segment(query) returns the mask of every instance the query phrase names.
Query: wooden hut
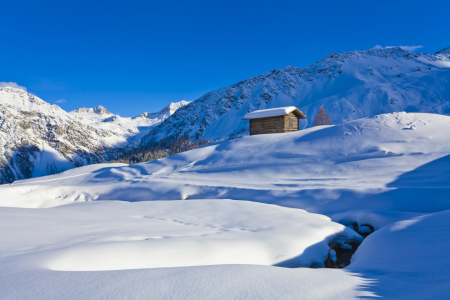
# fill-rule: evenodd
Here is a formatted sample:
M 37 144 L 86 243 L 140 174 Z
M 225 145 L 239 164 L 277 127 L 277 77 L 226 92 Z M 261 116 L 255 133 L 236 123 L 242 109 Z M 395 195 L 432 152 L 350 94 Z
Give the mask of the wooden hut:
M 244 116 L 243 120 L 250 120 L 250 135 L 291 132 L 299 130 L 299 119 L 305 119 L 306 117 L 299 109 L 293 106 L 288 107 L 283 107 L 268 109 L 258 110 L 248 113 Z

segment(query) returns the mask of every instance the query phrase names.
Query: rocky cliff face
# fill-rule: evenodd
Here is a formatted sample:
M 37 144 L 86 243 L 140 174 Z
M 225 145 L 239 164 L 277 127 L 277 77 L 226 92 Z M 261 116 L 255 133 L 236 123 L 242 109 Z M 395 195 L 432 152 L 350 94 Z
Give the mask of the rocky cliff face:
M 195 139 L 224 140 L 248 134 L 248 121 L 241 120 L 244 114 L 258 109 L 273 108 L 281 106 L 296 106 L 306 114 L 309 119 L 301 121 L 300 127 L 305 128 L 311 125 L 318 110 L 322 105 L 330 115 L 334 123 L 339 123 L 379 114 L 402 111 L 450 114 L 450 62 L 448 53 L 444 51 L 434 55 L 414 53 L 397 48 L 363 50 L 338 54 L 334 53 L 305 68 L 300 68 L 291 66 L 269 72 L 221 89 L 210 92 L 199 99 L 181 108 L 171 116 L 154 128 L 140 142 L 146 144 L 166 136 L 187 135 Z
M 89 108 L 84 108 L 68 113 L 56 105 L 52 105 L 35 96 L 20 89 L 4 87 L 0 89 L 0 183 L 6 183 L 21 179 L 57 173 L 75 167 L 95 163 L 105 162 L 118 157 L 128 147 L 133 147 L 142 135 L 148 132 L 151 126 L 162 121 L 163 117 L 157 120 L 148 118 L 142 119 L 123 118 L 112 114 L 103 107 Z M 163 115 L 167 118 L 168 114 L 164 111 Z M 170 111 L 170 106 L 164 109 Z

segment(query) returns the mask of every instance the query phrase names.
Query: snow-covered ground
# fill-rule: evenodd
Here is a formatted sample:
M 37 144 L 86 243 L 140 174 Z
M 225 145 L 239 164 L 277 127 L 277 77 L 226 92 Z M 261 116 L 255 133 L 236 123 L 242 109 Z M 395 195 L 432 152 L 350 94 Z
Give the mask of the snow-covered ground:
M 0 288 L 3 298 L 99 298 L 216 299 L 220 298 L 257 299 L 343 299 L 380 296 L 390 299 L 445 299 L 450 280 L 450 259 L 446 252 L 450 245 L 450 117 L 424 113 L 394 113 L 354 121 L 335 126 L 322 126 L 291 133 L 255 136 L 214 144 L 156 161 L 128 166 L 123 164 L 101 164 L 82 167 L 54 175 L 15 182 L 0 187 Z M 349 267 L 342 269 L 322 269 L 327 258 L 332 257 L 329 244 L 338 244 L 344 247 L 363 238 L 350 228 L 369 234 L 371 227 L 376 230 L 362 242 Z
M 324 297 L 345 299 L 351 296 L 364 295 L 356 288 L 367 281 L 351 274 L 335 270 L 328 273 L 321 270 L 303 269 L 299 272 L 271 265 L 286 267 L 320 265 L 327 257 L 329 250 L 327 243 L 333 240 L 361 240 L 358 234 L 324 216 L 305 212 L 301 210 L 244 201 L 218 200 L 190 201 L 162 201 L 131 203 L 119 201 L 86 202 L 44 209 L 2 208 L 0 212 L 0 271 L 2 298 L 25 298 L 37 295 L 41 298 L 102 298 L 106 297 L 127 298 L 187 298 L 194 299 L 198 296 L 226 298 L 235 297 L 252 297 L 273 298 L 276 294 L 285 298 L 303 294 L 318 298 Z M 333 282 L 329 289 L 309 288 L 324 280 Z M 250 290 L 241 290 L 244 286 L 255 287 Z M 269 286 L 261 286 L 265 281 Z
M 2 206 L 44 207 L 88 200 L 117 200 L 132 201 L 202 199 L 215 198 L 255 201 L 305 209 L 310 212 L 322 213 L 330 216 L 335 213 L 357 209 L 372 209 L 419 212 L 434 212 L 448 208 L 450 204 L 449 174 L 450 156 L 450 117 L 441 115 L 414 113 L 394 113 L 354 121 L 336 126 L 320 126 L 292 133 L 252 136 L 207 146 L 159 160 L 127 166 L 118 164 L 91 165 L 50 176 L 20 181 L 0 187 L 0 193 L 5 197 L 1 202 Z M 433 187 L 433 193 L 428 192 Z
M 352 259 L 352 263 L 347 269 L 352 272 L 356 272 L 363 278 L 371 280 L 373 286 L 367 289 L 373 291 L 376 295 L 390 299 L 448 299 L 448 292 L 450 288 L 450 258 L 449 254 L 450 242 L 450 209 L 442 212 L 426 215 L 394 223 L 383 228 L 368 237 L 362 244 Z

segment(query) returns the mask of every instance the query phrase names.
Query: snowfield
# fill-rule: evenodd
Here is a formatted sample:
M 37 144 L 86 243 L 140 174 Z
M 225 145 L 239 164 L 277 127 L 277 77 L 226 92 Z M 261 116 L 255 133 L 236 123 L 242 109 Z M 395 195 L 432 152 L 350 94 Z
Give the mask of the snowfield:
M 334 126 L 321 126 L 290 133 L 252 136 L 207 146 L 159 160 L 127 166 L 118 164 L 91 165 L 50 176 L 20 181 L 0 187 L 0 193 L 5 196 L 0 205 L 26 207 L 47 207 L 80 201 L 103 200 L 144 201 L 152 200 L 227 199 L 247 200 L 298 208 L 327 215 L 357 209 L 370 209 L 421 212 L 436 212 L 450 207 L 449 173 L 450 161 L 450 117 L 441 115 L 416 113 L 392 113 L 358 120 Z M 428 192 L 433 187 L 433 193 Z
M 112 297 L 121 298 L 122 288 L 127 291 L 126 298 L 188 298 L 220 296 L 219 298 L 240 297 L 253 297 L 272 298 L 276 295 L 295 298 L 300 292 L 315 298 L 334 298 L 336 291 L 344 299 L 365 293 L 357 291 L 356 287 L 367 281 L 350 274 L 336 270 L 329 273 L 308 269 L 298 272 L 278 267 L 259 267 L 254 265 L 297 267 L 323 264 L 329 252 L 327 242 L 335 241 L 362 240 L 358 234 L 324 216 L 313 214 L 300 210 L 243 201 L 217 200 L 192 201 L 165 201 L 130 203 L 118 201 L 88 202 L 37 210 L 17 208 L 1 208 L 0 213 L 0 237 L 3 242 L 0 246 L 0 286 L 3 298 L 26 298 L 36 294 L 41 298 L 96 298 Z M 325 280 L 333 281 L 332 288 L 320 291 L 320 287 L 310 290 L 310 283 Z M 80 289 L 76 286 L 90 281 L 99 282 Z M 208 267 L 166 268 L 171 267 L 208 265 Z M 256 287 L 249 291 L 239 289 L 246 285 Z M 264 288 L 258 286 L 267 281 L 270 285 Z M 127 283 L 136 287 L 131 293 Z M 21 290 L 21 283 L 28 287 Z M 24 282 L 25 277 L 32 285 Z
M 442 212 L 431 214 L 394 223 L 383 228 L 368 237 L 352 258 L 352 264 L 348 267 L 349 271 L 357 272 L 364 278 L 371 280 L 375 284 L 371 291 L 376 291 L 377 295 L 391 299 L 448 299 L 450 276 L 450 258 L 448 251 L 450 244 L 450 209 Z
M 17 256 L 17 246 L 21 249 L 33 249 L 37 247 L 46 251 L 32 258 L 45 269 L 65 271 L 85 271 L 114 270 L 202 265 L 229 264 L 255 264 L 259 265 L 302 266 L 320 265 L 327 258 L 329 250 L 327 243 L 334 241 L 363 241 L 358 234 L 324 216 L 277 206 L 241 201 L 221 200 L 192 201 L 165 201 L 130 203 L 119 201 L 108 201 L 101 203 L 81 203 L 40 210 L 11 209 L 2 211 L 3 228 L 9 228 L 6 238 L 10 235 L 15 239 L 23 233 L 23 226 L 28 227 L 25 233 L 36 239 L 21 237 L 16 241 L 22 243 L 10 249 L 8 244 L 1 245 L 1 253 L 10 252 Z M 49 230 L 41 233 L 42 229 L 47 226 Z M 30 220 L 25 224 L 21 224 L 23 219 Z M 22 250 L 25 255 L 30 251 Z M 14 232 L 15 228 L 19 228 L 19 232 Z M 68 240 L 71 245 L 67 248 Z
M 450 116 L 420 113 L 393 113 L 353 121 L 334 126 L 315 127 L 292 133 L 254 136 L 218 143 L 155 161 L 133 165 L 101 164 L 82 167 L 54 175 L 20 181 L 0 186 L 0 287 L 4 299 L 31 298 L 59 299 L 102 298 L 203 299 L 342 299 L 384 297 L 390 299 L 445 299 L 450 285 L 450 258 L 447 254 L 450 244 Z M 325 260 L 333 258 L 332 244 L 347 249 L 362 241 L 350 264 L 345 269 L 324 269 Z M 372 233 L 364 240 L 356 231 L 363 234 Z

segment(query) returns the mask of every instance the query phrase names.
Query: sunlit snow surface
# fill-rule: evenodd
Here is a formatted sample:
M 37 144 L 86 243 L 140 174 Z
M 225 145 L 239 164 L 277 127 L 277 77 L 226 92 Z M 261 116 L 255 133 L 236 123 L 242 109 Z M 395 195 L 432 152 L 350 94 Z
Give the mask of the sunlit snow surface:
M 368 294 L 357 290 L 358 286 L 366 284 L 366 280 L 342 271 L 327 272 L 309 269 L 299 271 L 270 265 L 293 266 L 307 266 L 325 261 L 328 253 L 327 239 L 338 236 L 359 238 L 357 234 L 321 215 L 311 214 L 301 210 L 243 201 L 220 200 L 186 201 L 163 201 L 132 203 L 117 201 L 89 202 L 44 209 L 2 208 L 0 212 L 0 235 L 3 242 L 0 246 L 0 287 L 4 298 L 19 298 L 36 295 L 45 298 L 113 297 L 178 298 L 208 298 L 253 297 L 272 298 L 276 296 L 295 298 L 302 294 L 320 298 L 325 297 L 334 298 L 335 293 L 342 294 L 341 299 Z M 322 290 L 317 284 L 324 280 L 330 281 L 332 287 Z M 98 286 L 91 283 L 84 287 L 84 283 L 92 281 L 100 282 Z M 32 283 L 23 288 L 24 280 Z M 241 290 L 245 285 L 252 290 Z M 167 267 L 192 266 L 184 268 Z M 136 287 L 131 290 L 128 284 Z
M 2 196 L 1 206 L 46 207 L 87 200 L 116 200 L 131 201 L 205 199 L 225 199 L 248 200 L 304 209 L 329 215 L 356 209 L 372 209 L 419 212 L 434 212 L 448 208 L 450 204 L 449 194 L 450 136 L 450 117 L 441 115 L 412 113 L 394 113 L 358 120 L 335 126 L 320 126 L 292 133 L 251 136 L 204 147 L 155 161 L 127 166 L 119 164 L 92 165 L 71 170 L 60 174 L 21 181 L 0 187 Z M 413 124 L 416 130 L 410 129 Z M 428 192 L 433 187 L 433 193 Z
M 395 113 L 354 121 L 336 126 L 318 127 L 293 133 L 256 136 L 215 144 L 156 161 L 128 166 L 120 164 L 81 167 L 60 174 L 21 181 L 0 187 L 0 280 L 1 298 L 74 298 L 131 298 L 200 299 L 204 298 L 275 299 L 343 299 L 378 296 L 394 299 L 444 299 L 450 283 L 450 256 L 445 254 L 450 245 L 450 204 L 450 117 L 430 114 Z M 343 270 L 295 268 L 321 265 L 330 250 L 327 243 L 334 239 L 359 239 L 358 235 L 344 225 L 354 223 L 372 225 L 377 231 L 368 237 L 353 257 L 351 265 Z

